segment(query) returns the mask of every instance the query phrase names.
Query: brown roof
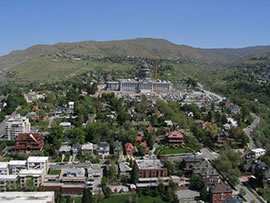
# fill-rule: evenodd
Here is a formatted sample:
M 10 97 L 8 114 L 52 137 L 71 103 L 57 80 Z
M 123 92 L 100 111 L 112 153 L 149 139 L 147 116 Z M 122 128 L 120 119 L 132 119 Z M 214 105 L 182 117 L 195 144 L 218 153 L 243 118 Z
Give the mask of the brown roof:
M 211 192 L 214 193 L 232 193 L 232 188 L 228 185 L 224 183 L 219 183 L 221 184 L 217 184 L 212 188 Z

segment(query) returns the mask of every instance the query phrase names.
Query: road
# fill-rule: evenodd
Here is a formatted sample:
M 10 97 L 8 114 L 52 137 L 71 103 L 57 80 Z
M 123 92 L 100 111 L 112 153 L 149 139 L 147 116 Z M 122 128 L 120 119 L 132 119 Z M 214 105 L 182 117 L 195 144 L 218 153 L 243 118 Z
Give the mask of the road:
M 20 106 L 18 107 L 17 108 L 11 115 L 7 116 L 6 117 L 0 124 L 0 138 L 4 135 L 5 131 L 5 127 L 6 123 L 8 120 L 9 119 L 14 116 L 16 115 L 16 111 L 20 109 L 21 107 Z
M 259 125 L 260 121 L 260 117 L 259 117 L 253 113 L 251 113 L 251 116 L 256 119 L 252 122 L 252 124 L 248 126 L 249 127 L 243 129 L 243 130 L 247 136 L 248 136 L 250 140 L 249 144 L 249 148 L 252 149 L 256 148 L 256 146 L 251 136 L 252 133 L 255 128 Z
M 251 193 L 246 186 L 245 186 L 241 183 L 239 184 L 235 187 L 237 189 L 236 194 L 238 194 L 239 193 L 241 188 L 243 188 L 243 190 L 247 192 L 246 193 L 244 196 L 247 201 L 250 202 L 253 200 L 255 200 L 255 202 L 260 202 L 256 197 L 256 196 Z M 215 152 L 212 152 L 206 148 L 204 148 L 200 151 L 202 152 L 196 157 L 202 157 L 207 158 L 207 159 L 212 161 L 218 158 L 219 156 L 219 154 Z

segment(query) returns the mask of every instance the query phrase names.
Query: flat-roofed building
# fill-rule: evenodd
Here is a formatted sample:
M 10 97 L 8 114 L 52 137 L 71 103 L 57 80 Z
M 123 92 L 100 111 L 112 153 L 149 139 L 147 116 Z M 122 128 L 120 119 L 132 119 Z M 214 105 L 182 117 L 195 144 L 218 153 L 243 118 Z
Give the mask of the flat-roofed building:
M 3 192 L 7 190 L 8 188 L 12 188 L 17 182 L 18 180 L 18 176 L 16 175 L 0 175 L 0 191 Z
M 81 147 L 81 154 L 84 155 L 92 154 L 93 152 L 93 144 L 91 143 L 85 143 L 87 144 L 83 144 Z
M 25 169 L 27 169 L 27 161 L 25 160 L 12 160 L 10 161 L 9 162 L 9 167 L 11 174 L 16 175 L 18 175 L 20 170 Z
M 8 162 L 0 162 L 0 175 L 9 175 L 9 173 Z
M 129 163 L 127 162 L 120 162 L 119 165 L 119 176 L 122 177 L 130 177 L 130 174 L 132 170 L 132 168 L 131 168 Z
M 44 169 L 34 170 L 36 169 L 24 169 L 19 172 L 19 178 L 21 187 L 24 188 L 28 179 L 32 179 L 35 186 L 38 187 L 39 187 L 42 182 L 43 182 L 44 178 Z
M 157 186 L 159 181 L 166 182 L 168 182 L 170 178 L 169 176 L 168 178 L 168 172 L 167 168 L 165 168 L 163 163 L 158 159 L 146 159 L 142 160 L 136 160 L 136 165 L 138 169 L 139 181 L 137 184 L 137 187 L 155 187 Z
M 19 203 L 24 203 L 22 202 L 29 203 L 27 202 L 36 203 L 54 203 L 55 197 L 54 192 L 19 192 L 15 191 L 17 192 L 4 192 L 0 193 L 0 202 Z
M 252 158 L 256 158 L 256 159 L 263 155 L 265 155 L 266 151 L 265 149 L 259 148 L 255 148 L 257 149 L 253 149 L 252 148 L 251 153 Z
M 29 157 L 28 157 L 27 161 L 27 165 L 28 169 L 40 169 L 44 170 L 45 173 L 47 173 L 49 169 L 49 159 L 48 157 L 36 156 L 31 156 Z
M 18 113 L 18 115 L 11 117 L 6 123 L 5 129 L 5 133 L 3 139 L 6 140 L 14 140 L 14 138 L 18 136 L 19 133 L 29 133 L 31 130 L 31 125 L 28 118 L 24 117 L 21 117 Z

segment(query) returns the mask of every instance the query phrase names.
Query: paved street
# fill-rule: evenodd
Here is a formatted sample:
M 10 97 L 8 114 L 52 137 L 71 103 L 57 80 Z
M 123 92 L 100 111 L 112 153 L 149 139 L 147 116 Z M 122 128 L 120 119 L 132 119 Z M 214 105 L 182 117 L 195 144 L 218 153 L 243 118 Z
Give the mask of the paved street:
M 217 159 L 219 156 L 219 154 L 215 152 L 211 152 L 209 149 L 205 148 L 203 148 L 202 150 L 201 148 L 201 153 L 198 154 L 197 157 L 202 158 L 206 158 L 211 161 Z
M 256 198 L 256 196 L 251 193 L 246 186 L 245 186 L 241 183 L 236 186 L 237 192 L 239 192 L 241 188 L 246 192 L 245 196 L 244 196 L 247 201 L 247 202 L 251 202 L 253 200 L 257 203 L 257 202 L 261 202 Z
M 260 121 L 260 117 L 259 117 L 256 115 L 252 113 L 251 112 L 251 116 L 255 118 L 256 119 L 252 122 L 253 123 L 246 128 L 244 129 L 243 130 L 250 139 L 249 146 L 250 149 L 252 149 L 256 148 L 256 146 L 251 136 L 252 133 L 255 128 L 259 125 Z

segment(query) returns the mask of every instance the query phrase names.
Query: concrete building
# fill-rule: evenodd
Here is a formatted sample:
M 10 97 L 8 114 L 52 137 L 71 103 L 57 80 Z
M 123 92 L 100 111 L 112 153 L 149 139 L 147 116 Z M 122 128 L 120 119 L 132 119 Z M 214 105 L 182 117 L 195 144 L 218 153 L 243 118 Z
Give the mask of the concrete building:
M 259 148 L 255 148 L 257 149 L 253 149 L 252 148 L 251 153 L 252 158 L 255 158 L 256 159 L 263 155 L 265 155 L 266 151 L 265 149 Z
M 3 192 L 7 190 L 7 188 L 10 188 L 17 183 L 18 179 L 18 176 L 16 175 L 0 175 L 0 192 Z
M 29 133 L 31 130 L 31 125 L 28 118 L 24 117 L 21 117 L 19 114 L 9 119 L 6 123 L 5 129 L 5 133 L 3 139 L 6 140 L 14 140 L 15 137 L 20 133 Z
M 11 174 L 16 175 L 18 175 L 20 171 L 20 170 L 25 169 L 27 169 L 27 161 L 25 160 L 13 160 L 9 161 L 9 167 Z
M 158 159 L 145 159 L 143 160 L 136 160 L 136 165 L 138 168 L 139 178 L 138 182 L 136 186 L 139 187 L 154 187 L 158 186 L 158 184 L 161 180 L 164 184 L 168 184 L 168 182 L 170 179 L 170 177 L 168 177 L 168 172 L 167 168 L 165 168 L 162 162 Z
M 36 203 L 52 203 L 56 202 L 54 201 L 55 199 L 54 192 L 19 192 L 15 191 L 17 192 L 6 192 L 0 193 L 0 202 L 19 203 L 27 202 Z
M 40 170 L 34 169 L 24 169 L 19 172 L 19 179 L 21 187 L 24 188 L 28 179 L 32 179 L 34 183 L 34 185 L 38 188 L 43 181 L 44 179 L 44 169 L 38 169 Z
M 232 195 L 232 188 L 228 185 L 227 185 L 224 183 L 221 183 L 217 184 L 212 188 L 210 192 L 211 200 L 212 203 L 220 203 L 224 200 L 230 198 Z
M 35 156 L 37 157 L 31 156 L 29 158 L 28 156 L 27 163 L 27 167 L 28 169 L 32 169 L 36 170 L 39 169 L 44 170 L 45 173 L 47 173 L 49 169 L 49 161 L 48 157 L 43 157 L 39 156 L 41 157 Z
M 150 92 L 155 91 L 156 87 L 158 92 L 170 92 L 172 88 L 172 83 L 170 82 L 158 80 L 158 81 L 151 80 L 151 77 L 150 70 L 147 64 L 143 64 L 140 69 L 138 73 L 138 79 L 122 79 L 117 82 L 113 81 L 112 82 L 110 81 L 106 83 L 106 90 L 118 91 L 137 92 Z
M 131 168 L 129 163 L 127 162 L 120 162 L 119 165 L 119 176 L 122 177 L 128 177 L 129 179 L 130 175 L 130 174 L 132 170 L 132 168 Z
M 0 162 L 0 175 L 9 175 L 9 173 L 8 162 Z

